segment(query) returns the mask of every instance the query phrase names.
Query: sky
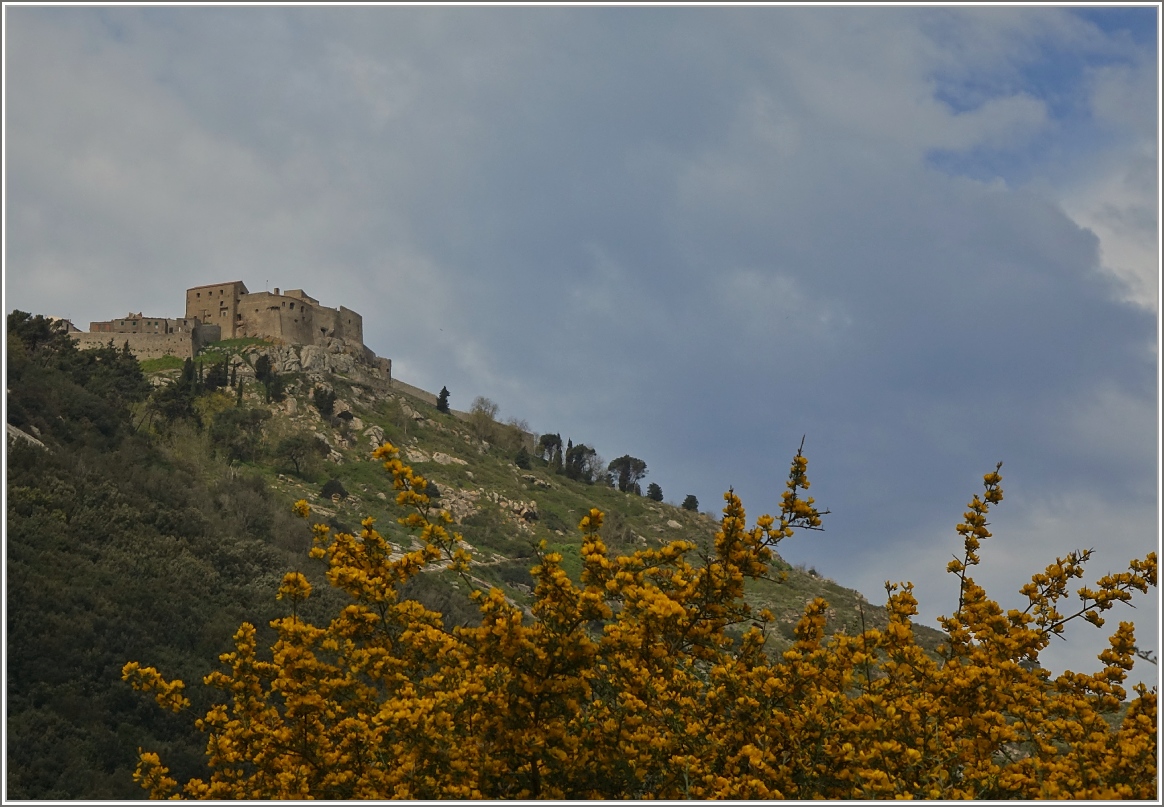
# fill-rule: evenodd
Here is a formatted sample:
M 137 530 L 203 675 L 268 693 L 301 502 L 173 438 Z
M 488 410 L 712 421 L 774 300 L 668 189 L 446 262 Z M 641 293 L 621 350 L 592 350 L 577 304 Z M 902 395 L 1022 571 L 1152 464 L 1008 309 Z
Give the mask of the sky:
M 956 607 L 958 582 L 944 568 L 962 548 L 953 527 L 998 460 L 1006 493 L 973 576 L 1006 607 L 1024 606 L 1020 585 L 1071 549 L 1095 549 L 1085 583 L 1159 548 L 1159 65 L 1157 8 L 976 7 L 29 7 L 5 5 L 5 308 L 67 317 L 80 326 L 139 310 L 151 316 L 182 316 L 186 287 L 240 279 L 251 289 L 302 288 L 328 306 L 345 305 L 363 314 L 366 344 L 393 361 L 394 377 L 432 391 L 447 385 L 455 409 L 486 395 L 502 415 L 596 448 L 601 457 L 638 456 L 671 503 L 695 493 L 703 510 L 717 512 L 730 485 L 752 518 L 777 509 L 789 462 L 803 438 L 817 504 L 830 509 L 823 532 L 799 533 L 779 548 L 784 557 L 884 603 L 884 581 L 913 581 L 923 624 Z M 1046 667 L 1094 671 L 1109 632 L 1082 625 L 1044 653 Z M 1161 648 L 1157 591 L 1108 620 L 1135 619 L 1141 647 Z M 1156 681 L 1157 669 L 1141 662 L 1131 678 Z

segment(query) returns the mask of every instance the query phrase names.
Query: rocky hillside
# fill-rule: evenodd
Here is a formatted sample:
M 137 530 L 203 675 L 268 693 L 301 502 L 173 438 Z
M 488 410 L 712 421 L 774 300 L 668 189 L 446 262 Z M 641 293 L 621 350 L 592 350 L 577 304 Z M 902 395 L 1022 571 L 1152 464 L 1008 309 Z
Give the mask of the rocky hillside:
M 284 401 L 267 403 L 261 385 L 247 384 L 243 395 L 245 404 L 268 409 L 273 415 L 263 428 L 269 449 L 294 434 L 317 438 L 325 456 L 298 473 L 275 453 L 247 466 L 267 479 L 271 488 L 287 502 L 306 498 L 319 518 L 351 529 L 369 514 L 377 519 L 378 528 L 406 551 L 414 546 L 413 538 L 395 523 L 399 516 L 390 479 L 369 453 L 385 439 L 402 448 L 402 458 L 437 485 L 440 506 L 450 512 L 475 559 L 478 586 L 500 586 L 514 602 L 529 603 L 533 582 L 527 570 L 535 562 L 534 548 L 541 541 L 564 557 L 564 567 L 576 580 L 580 570 L 578 520 L 593 506 L 608 513 L 603 535 L 611 550 L 625 552 L 682 538 L 709 548 L 717 526 L 717 518 L 600 485 L 571 480 L 534 456 L 526 469 L 513 463 L 521 447 L 533 455 L 537 437 L 501 423 L 471 424 L 464 413 L 441 414 L 434 406 L 435 396 L 389 379 L 336 348 L 250 345 L 220 352 L 236 365 L 238 379 L 253 379 L 258 357 L 267 356 L 273 369 L 283 375 Z M 791 643 L 794 628 L 805 603 L 820 595 L 830 602 L 828 630 L 854 632 L 885 623 L 884 608 L 866 601 L 861 594 L 803 568 L 793 568 L 779 559 L 773 576 L 783 574 L 783 582 L 759 581 L 751 585 L 749 597 L 757 607 L 768 607 L 779 617 L 780 633 L 769 638 L 770 649 L 777 653 Z M 454 607 L 457 619 L 473 619 L 473 610 L 462 592 L 449 591 L 437 597 L 446 609 Z M 317 388 L 335 394 L 333 412 L 325 417 L 312 402 Z M 935 645 L 941 634 L 919 627 L 925 641 Z M 332 493 L 337 482 L 343 493 Z
M 326 585 L 324 563 L 309 558 L 310 529 L 291 514 L 291 502 L 307 498 L 319 519 L 350 532 L 368 515 L 402 551 L 414 543 L 399 524 L 391 481 L 369 454 L 385 438 L 402 448 L 403 458 L 432 480 L 474 556 L 473 586 L 499 586 L 516 604 L 530 603 L 538 542 L 563 555 L 563 568 L 577 579 L 580 572 L 578 520 L 595 505 L 607 513 L 603 538 L 614 553 L 682 538 L 707 547 L 716 529 L 714 517 L 568 478 L 534 456 L 524 469 L 513 462 L 537 437 L 487 418 L 437 411 L 432 394 L 391 380 L 335 345 L 297 349 L 242 340 L 218 344 L 202 356 L 201 370 L 177 360 L 138 361 L 117 347 L 80 351 L 46 319 L 16 312 L 8 317 L 6 574 L 7 636 L 6 660 L 7 796 L 22 800 L 123 800 L 142 796 L 132 777 L 139 747 L 160 749 L 180 781 L 205 774 L 205 737 L 183 716 L 169 714 L 131 691 L 120 676 L 127 661 L 155 665 L 169 676 L 197 683 L 213 668 L 243 620 L 258 626 L 260 646 L 269 646 L 269 622 L 287 612 L 275 595 L 284 573 L 297 568 L 311 579 L 315 592 L 299 613 L 322 624 L 346 604 L 344 594 Z M 804 602 L 821 595 L 831 603 L 828 629 L 852 631 L 885 623 L 884 612 L 851 590 L 780 562 L 785 581 L 753 583 L 747 596 L 781 618 L 766 647 L 775 653 L 787 645 Z M 437 570 L 411 579 L 403 594 L 445 614 L 446 625 L 477 621 L 478 613 L 459 581 Z M 205 713 L 216 693 L 197 684 L 189 689 L 195 713 Z M 938 633 L 918 628 L 925 642 L 936 642 Z

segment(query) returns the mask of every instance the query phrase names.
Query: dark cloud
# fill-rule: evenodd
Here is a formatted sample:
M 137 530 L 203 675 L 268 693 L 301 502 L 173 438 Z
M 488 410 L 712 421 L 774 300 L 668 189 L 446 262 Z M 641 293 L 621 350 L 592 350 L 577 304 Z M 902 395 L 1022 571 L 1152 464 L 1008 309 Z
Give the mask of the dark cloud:
M 534 428 L 643 458 L 671 501 L 693 492 L 709 510 L 732 484 L 754 515 L 777 507 L 788 460 L 804 434 L 819 500 L 834 509 L 827 532 L 794 538 L 786 553 L 877 600 L 883 579 L 916 576 L 926 619 L 944 610 L 941 568 L 957 548 L 952 528 L 981 478 L 1001 458 L 1008 485 L 995 564 L 984 563 L 983 579 L 1007 589 L 1077 543 L 1096 543 L 1110 569 L 1156 545 L 1157 192 L 1155 42 L 1127 36 L 1109 18 L 1054 9 L 368 8 L 15 8 L 7 9 L 7 306 L 70 316 L 81 325 L 131 309 L 173 314 L 187 285 L 226 279 L 307 289 L 324 301 L 361 310 L 370 347 L 393 358 L 398 377 L 435 390 L 446 384 L 461 408 L 483 393 Z

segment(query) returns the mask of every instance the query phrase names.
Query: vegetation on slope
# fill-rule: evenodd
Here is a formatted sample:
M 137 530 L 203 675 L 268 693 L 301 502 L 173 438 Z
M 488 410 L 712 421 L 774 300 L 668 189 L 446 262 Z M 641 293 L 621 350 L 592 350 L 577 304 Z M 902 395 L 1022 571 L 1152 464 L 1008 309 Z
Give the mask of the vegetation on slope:
M 185 680 L 200 680 L 232 646 L 231 636 L 243 620 L 257 625 L 256 644 L 266 648 L 277 635 L 269 623 L 286 612 L 274 599 L 285 571 L 298 570 L 315 592 L 295 607 L 298 618 L 324 625 L 349 599 L 326 582 L 327 563 L 308 557 L 312 531 L 289 515 L 292 501 L 306 500 L 332 534 L 357 533 L 363 517 L 373 515 L 395 558 L 425 548 L 421 536 L 399 524 L 394 482 L 369 455 L 384 440 L 401 446 L 403 459 L 427 479 L 435 504 L 452 512 L 471 564 L 465 575 L 435 563 L 403 581 L 396 598 L 441 614 L 445 625 L 474 629 L 483 619 L 471 592 L 497 586 L 506 605 L 529 618 L 538 608 L 539 577 L 529 571 L 551 554 L 567 579 L 582 586 L 587 558 L 577 526 L 596 507 L 606 513 L 602 538 L 612 554 L 658 551 L 680 539 L 703 553 L 713 552 L 718 525 L 689 501 L 679 508 L 636 494 L 632 456 L 606 465 L 581 443 L 535 439 L 519 420 L 498 424 L 496 406 L 482 399 L 462 417 L 393 389 L 338 376 L 274 368 L 262 345 L 219 343 L 211 356 L 143 376 L 142 365 L 115 348 L 79 352 L 46 321 L 17 312 L 9 317 L 9 422 L 44 444 L 10 440 L 8 455 L 8 793 L 15 798 L 127 798 L 138 793 L 131 778 L 139 746 L 160 752 L 175 777 L 206 779 L 205 738 L 180 718 L 144 708 L 117 675 L 126 659 L 141 659 Z M 752 579 L 742 591 L 742 603 L 756 613 L 771 612 L 764 652 L 776 661 L 803 641 L 799 625 L 806 606 L 823 597 L 830 604 L 814 612 L 825 634 L 860 635 L 863 628 L 887 628 L 889 612 L 834 583 L 789 566 L 774 554 L 769 565 L 783 580 Z M 944 634 L 914 625 L 912 635 L 932 660 Z M 743 647 L 748 621 L 723 626 L 726 648 Z M 189 695 L 204 714 L 214 696 L 200 686 Z M 607 476 L 626 465 L 624 492 Z

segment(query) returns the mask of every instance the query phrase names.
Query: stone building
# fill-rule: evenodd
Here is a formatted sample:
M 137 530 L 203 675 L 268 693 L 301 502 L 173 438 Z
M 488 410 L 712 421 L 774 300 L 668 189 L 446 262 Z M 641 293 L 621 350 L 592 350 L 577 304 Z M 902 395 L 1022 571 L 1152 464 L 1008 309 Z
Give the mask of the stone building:
M 362 315 L 343 306 L 337 309 L 324 306 L 299 288 L 281 293 L 277 286 L 273 293 L 267 291 L 250 293 L 241 281 L 189 288 L 186 293 L 186 318 L 217 325 L 222 329 L 222 338 L 257 337 L 282 341 L 289 344 L 322 344 L 324 339 L 340 339 L 354 347 L 363 347 Z
M 223 339 L 255 337 L 290 345 L 315 345 L 346 352 L 379 369 L 390 378 L 391 360 L 378 357 L 364 345 L 361 314 L 342 306 L 330 309 L 300 289 L 251 293 L 241 280 L 187 288 L 185 317 L 172 319 L 131 313 L 120 319 L 90 323 L 89 333 L 74 331 L 69 334 L 83 347 L 105 345 L 111 340 L 119 347 L 128 341 L 131 351 L 140 359 L 165 356 L 192 357 L 205 345 Z
M 71 331 L 70 335 L 81 348 L 101 346 L 112 342 L 116 348 L 128 343 L 132 352 L 140 359 L 155 358 L 171 355 L 181 358 L 193 357 L 202 346 L 221 339 L 219 326 L 202 324 L 197 318 L 172 319 L 161 317 L 147 317 L 140 313 L 131 313 L 122 318 L 114 320 L 91 322 L 88 332 Z

